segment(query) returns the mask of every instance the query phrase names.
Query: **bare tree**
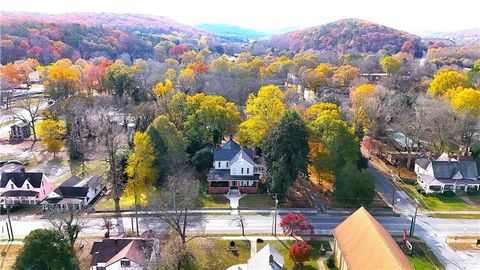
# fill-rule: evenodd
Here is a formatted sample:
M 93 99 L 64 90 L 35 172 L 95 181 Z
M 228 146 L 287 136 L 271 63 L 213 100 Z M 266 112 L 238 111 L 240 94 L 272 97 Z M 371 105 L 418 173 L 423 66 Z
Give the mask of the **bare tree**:
M 33 135 L 34 143 L 35 141 L 36 143 L 37 139 L 35 128 L 35 122 L 39 119 L 40 115 L 40 110 L 43 99 L 39 98 L 37 103 L 34 103 L 32 98 L 29 96 L 24 100 L 20 101 L 20 105 L 21 111 L 15 114 L 14 119 L 17 119 L 22 121 L 28 124 L 32 131 Z
M 150 209 L 154 217 L 155 217 L 168 225 L 169 229 L 180 238 L 182 244 L 184 244 L 194 238 L 194 237 L 187 238 L 187 229 L 196 225 L 200 222 L 200 215 L 191 215 L 193 214 L 189 211 L 194 207 L 199 194 L 198 191 L 198 182 L 191 177 L 190 174 L 182 173 L 181 172 L 176 175 L 168 177 L 166 187 L 157 195 L 151 196 L 150 205 Z
M 105 235 L 105 238 L 109 238 L 110 236 L 110 230 L 111 230 L 116 227 L 115 226 L 112 222 L 112 219 L 108 217 L 104 217 L 102 218 L 103 220 L 102 229 L 106 229 L 107 231 Z
M 247 224 L 244 216 L 243 216 L 239 214 L 233 221 L 237 227 L 240 227 L 242 232 L 242 236 L 246 237 L 245 236 L 245 228 Z
M 95 135 L 99 144 L 101 152 L 103 152 L 105 161 L 109 168 L 107 180 L 110 184 L 112 195 L 115 205 L 115 209 L 117 213 L 120 209 L 120 198 L 122 191 L 122 185 L 124 178 L 123 168 L 121 166 L 121 161 L 118 154 L 120 147 L 126 144 L 127 138 L 123 128 L 115 121 L 115 113 L 109 113 L 105 110 L 100 109 L 100 110 L 95 119 L 91 119 L 92 123 L 89 125 L 93 127 L 93 132 Z
M 49 221 L 54 230 L 55 230 L 64 236 L 68 241 L 71 247 L 73 248 L 79 234 L 86 226 L 86 221 L 82 215 L 84 212 L 84 210 L 73 207 L 69 207 L 65 208 L 59 208 L 48 211 L 45 216 Z

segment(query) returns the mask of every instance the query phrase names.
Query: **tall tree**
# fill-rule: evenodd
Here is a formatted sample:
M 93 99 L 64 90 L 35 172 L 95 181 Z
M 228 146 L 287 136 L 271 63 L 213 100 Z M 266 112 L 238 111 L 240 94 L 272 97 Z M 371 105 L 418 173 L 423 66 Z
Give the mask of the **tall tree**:
M 380 60 L 380 65 L 383 71 L 389 75 L 392 75 L 397 73 L 400 69 L 402 65 L 402 63 L 398 60 L 392 56 L 386 56 Z
M 44 119 L 39 122 L 37 126 L 37 132 L 41 139 L 41 143 L 44 144 L 48 152 L 53 152 L 55 158 L 57 152 L 60 151 L 63 146 L 63 140 L 66 134 L 66 129 L 64 121 L 57 119 Z
M 356 164 L 349 162 L 337 173 L 334 185 L 334 197 L 339 201 L 344 203 L 353 204 L 367 204 L 374 200 L 375 190 L 372 174 L 365 170 L 358 171 Z
M 282 198 L 286 195 L 288 189 L 298 177 L 300 173 L 306 174 L 307 170 L 309 146 L 308 145 L 308 133 L 306 124 L 300 114 L 294 110 L 287 110 L 282 115 L 277 127 L 268 133 L 262 144 L 263 154 L 267 168 L 265 183 L 266 183 L 271 193 L 276 193 Z M 282 175 L 284 177 L 276 177 Z
M 45 216 L 49 221 L 53 229 L 60 234 L 63 235 L 69 245 L 73 250 L 75 247 L 75 243 L 77 239 L 79 234 L 86 226 L 86 220 L 83 215 L 84 211 L 80 209 L 76 209 L 73 207 L 69 207 L 65 209 L 53 209 L 47 212 Z
M 278 87 L 271 85 L 261 87 L 257 95 L 251 94 L 249 96 L 246 104 L 245 113 L 248 119 L 240 124 L 238 134 L 240 141 L 243 145 L 252 145 L 257 147 L 261 146 L 263 140 L 267 132 L 273 128 L 279 121 L 285 108 L 285 104 L 283 102 L 284 94 Z
M 45 103 L 43 99 L 37 99 L 36 102 L 30 97 L 27 97 L 27 98 L 21 101 L 20 104 L 21 111 L 15 114 L 14 118 L 23 121 L 24 123 L 28 123 L 28 124 L 32 131 L 34 143 L 37 139 L 37 136 L 36 129 L 35 125 L 40 116 L 40 112 L 41 108 Z
M 80 77 L 81 75 L 79 68 L 73 65 L 69 59 L 62 59 L 47 67 L 48 79 L 44 83 L 46 86 L 46 91 L 52 98 L 57 99 L 65 99 L 78 93 L 81 87 Z
M 431 82 L 429 86 L 429 92 L 436 97 L 441 97 L 445 95 L 449 89 L 455 89 L 458 87 L 468 87 L 469 83 L 468 79 L 466 75 L 455 70 L 442 70 L 436 73 L 434 78 Z

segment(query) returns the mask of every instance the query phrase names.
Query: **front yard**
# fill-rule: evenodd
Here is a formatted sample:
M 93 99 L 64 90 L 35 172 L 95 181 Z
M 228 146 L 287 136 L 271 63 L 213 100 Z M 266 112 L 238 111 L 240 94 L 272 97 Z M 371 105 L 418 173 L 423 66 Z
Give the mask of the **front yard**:
M 412 242 L 413 248 L 412 254 L 406 256 L 407 257 L 416 270 L 428 270 L 445 269 L 441 264 L 438 259 L 435 255 L 428 247 L 425 243 L 421 242 Z M 399 245 L 403 245 L 399 242 L 398 243 Z
M 228 248 L 231 241 L 226 240 L 202 238 L 192 239 L 188 244 L 194 256 L 194 269 L 226 269 L 231 266 L 238 264 L 246 264 L 250 256 L 250 242 L 245 240 L 234 240 L 235 244 L 238 248 L 238 251 L 229 251 Z
M 7 242 L 0 242 L 0 269 L 3 269 L 8 270 L 13 269 L 14 264 L 17 257 L 22 247 L 22 245 L 14 245 Z
M 229 208 L 230 206 L 229 200 L 224 196 L 220 194 L 208 194 L 202 193 L 200 196 L 200 206 L 204 208 Z
M 242 208 L 272 208 L 276 205 L 274 201 L 271 197 L 266 194 L 248 194 L 240 199 L 239 202 L 239 207 Z
M 307 241 L 312 247 L 312 253 L 308 261 L 304 262 L 303 266 L 297 265 L 290 259 L 288 255 L 288 251 L 291 245 L 295 243 L 294 241 L 284 241 L 281 240 L 277 241 L 266 241 L 262 243 L 257 243 L 257 252 L 262 248 L 268 244 L 272 245 L 279 253 L 283 256 L 285 264 L 284 265 L 284 269 L 291 270 L 289 269 L 300 270 L 305 270 L 318 269 L 317 259 L 320 258 L 320 250 L 322 243 L 327 251 L 331 250 L 330 246 L 328 241 Z

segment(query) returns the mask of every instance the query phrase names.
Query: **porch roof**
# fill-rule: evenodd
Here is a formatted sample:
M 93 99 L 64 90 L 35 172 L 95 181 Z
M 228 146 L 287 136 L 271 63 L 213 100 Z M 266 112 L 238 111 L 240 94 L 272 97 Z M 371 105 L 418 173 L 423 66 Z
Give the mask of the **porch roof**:
M 213 169 L 208 173 L 207 180 L 210 181 L 226 181 L 230 180 L 241 181 L 257 181 L 259 180 L 259 176 L 258 174 L 250 175 L 232 175 L 230 174 L 230 170 L 217 170 Z

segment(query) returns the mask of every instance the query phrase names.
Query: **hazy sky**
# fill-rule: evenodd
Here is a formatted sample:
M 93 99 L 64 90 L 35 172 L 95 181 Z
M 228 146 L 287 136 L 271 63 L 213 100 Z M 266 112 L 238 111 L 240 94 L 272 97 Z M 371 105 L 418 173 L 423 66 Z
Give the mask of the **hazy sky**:
M 212 23 L 220 23 L 231 24 L 263 30 L 273 30 L 293 27 L 298 28 L 317 25 L 345 18 L 359 18 L 415 33 L 421 33 L 427 31 L 447 31 L 467 29 L 480 27 L 480 0 L 333 0 L 242 0 L 149 0 L 6 0 L 2 0 L 0 11 L 21 11 L 54 13 L 75 12 L 104 12 L 153 14 L 167 17 L 185 24 Z

